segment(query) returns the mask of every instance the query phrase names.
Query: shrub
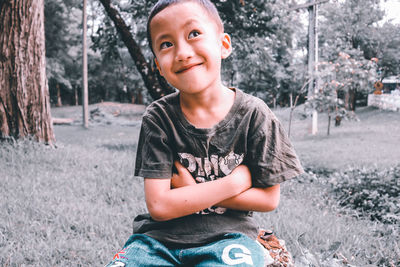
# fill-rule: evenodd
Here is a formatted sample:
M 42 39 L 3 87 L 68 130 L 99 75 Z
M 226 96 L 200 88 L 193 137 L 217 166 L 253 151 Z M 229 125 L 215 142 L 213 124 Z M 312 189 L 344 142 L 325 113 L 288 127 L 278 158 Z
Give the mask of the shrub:
M 374 221 L 379 221 L 388 224 L 400 224 L 400 165 L 392 168 L 382 170 L 376 169 L 350 169 L 343 172 L 335 172 L 330 175 L 329 182 L 332 186 L 332 190 L 336 199 L 338 200 L 340 206 L 354 209 L 362 216 L 366 217 Z

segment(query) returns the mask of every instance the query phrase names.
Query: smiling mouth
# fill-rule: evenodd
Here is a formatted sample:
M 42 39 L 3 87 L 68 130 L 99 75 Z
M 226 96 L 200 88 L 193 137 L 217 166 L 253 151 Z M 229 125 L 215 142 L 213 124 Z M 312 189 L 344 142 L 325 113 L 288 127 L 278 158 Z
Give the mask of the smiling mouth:
M 178 74 L 183 73 L 184 73 L 194 68 L 195 67 L 202 65 L 202 63 L 198 63 L 200 64 L 195 64 L 187 66 L 186 66 L 182 68 L 175 72 Z

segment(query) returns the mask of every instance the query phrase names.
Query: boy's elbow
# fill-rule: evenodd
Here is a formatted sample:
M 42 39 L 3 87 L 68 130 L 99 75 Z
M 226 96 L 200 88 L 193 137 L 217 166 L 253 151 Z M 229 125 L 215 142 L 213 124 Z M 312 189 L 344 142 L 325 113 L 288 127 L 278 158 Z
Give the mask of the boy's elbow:
M 169 202 L 157 202 L 151 203 L 153 202 L 147 202 L 147 208 L 149 213 L 153 220 L 158 221 L 167 221 L 181 216 L 177 210 L 178 209 L 173 208 L 173 205 L 169 204 L 167 203 Z
M 154 221 L 165 221 L 170 220 L 170 218 L 164 214 L 163 213 L 149 212 L 149 213 L 151 217 Z
M 166 221 L 172 219 L 169 215 L 168 210 L 162 205 L 150 205 L 148 204 L 147 206 L 149 213 L 153 220 L 158 221 Z
M 162 222 L 163 221 L 167 221 L 171 219 L 166 212 L 161 210 L 155 209 L 148 209 L 150 215 L 153 220 Z
M 268 211 L 272 211 L 274 210 L 279 206 L 280 200 L 280 196 L 276 197 L 272 202 L 271 200 L 270 206 L 270 210 Z
M 279 205 L 279 196 L 278 199 L 270 199 L 270 200 L 265 202 L 260 205 L 259 204 L 259 208 L 255 211 L 262 212 L 269 212 L 275 210 Z
M 275 210 L 279 205 L 280 201 L 280 186 L 279 184 L 265 189 L 266 193 L 269 195 L 268 199 L 263 206 L 262 211 L 263 212 L 267 212 Z

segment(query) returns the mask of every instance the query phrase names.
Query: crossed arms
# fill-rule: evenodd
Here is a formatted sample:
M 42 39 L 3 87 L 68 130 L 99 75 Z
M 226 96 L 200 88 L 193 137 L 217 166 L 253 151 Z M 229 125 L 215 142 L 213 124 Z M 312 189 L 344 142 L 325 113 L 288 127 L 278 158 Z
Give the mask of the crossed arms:
M 278 184 L 271 187 L 263 188 L 257 188 L 251 187 L 251 175 L 249 169 L 244 165 L 240 165 L 233 170 L 231 174 L 213 181 L 202 183 L 196 183 L 191 174 L 178 162 L 174 162 L 179 174 L 173 174 L 172 179 L 160 179 L 146 178 L 144 183 L 146 203 L 147 207 L 152 218 L 159 221 L 164 221 L 189 215 L 207 208 L 214 205 L 237 210 L 266 212 L 273 210 L 278 206 L 280 197 L 280 185 Z

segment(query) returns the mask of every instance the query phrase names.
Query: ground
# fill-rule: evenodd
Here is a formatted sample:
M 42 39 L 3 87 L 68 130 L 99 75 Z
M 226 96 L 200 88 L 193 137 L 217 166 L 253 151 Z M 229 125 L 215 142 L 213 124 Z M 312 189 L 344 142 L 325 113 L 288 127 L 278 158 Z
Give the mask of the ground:
M 312 119 L 302 117 L 303 106 L 295 108 L 291 132 L 291 139 L 300 158 L 304 165 L 330 169 L 342 169 L 350 167 L 375 167 L 382 168 L 389 167 L 399 164 L 400 152 L 400 113 L 396 112 L 380 110 L 372 107 L 359 107 L 356 112 L 357 120 L 344 120 L 340 127 L 331 126 L 331 134 L 327 136 L 327 114 L 319 114 L 318 133 L 314 137 L 309 130 Z M 90 106 L 91 116 L 91 127 L 98 125 L 130 126 L 138 124 L 141 116 L 145 110 L 145 106 L 139 105 L 105 102 Z M 61 107 L 52 109 L 52 117 L 73 118 L 75 125 L 81 125 L 82 107 Z M 284 126 L 288 130 L 290 108 L 281 108 L 273 110 Z M 62 136 L 56 136 L 57 140 L 62 140 Z M 122 126 L 121 131 L 125 131 Z
M 331 132 L 329 136 L 327 134 L 327 128 L 328 120 L 326 114 L 319 114 L 318 134 L 312 137 L 309 130 L 312 119 L 302 119 L 301 115 L 302 107 L 298 107 L 294 117 L 293 128 L 291 137 L 297 152 L 305 165 L 309 165 L 334 169 L 341 169 L 349 167 L 376 167 L 380 168 L 388 167 L 399 164 L 400 152 L 398 148 L 400 144 L 400 113 L 396 112 L 380 110 L 372 107 L 361 107 L 356 110 L 357 120 L 344 120 L 340 127 L 331 126 Z M 289 109 L 281 109 L 274 111 L 284 124 L 286 129 L 288 127 Z
M 146 212 L 142 179 L 132 175 L 141 117 L 146 107 L 137 105 L 110 103 L 90 105 L 90 125 L 88 129 L 83 128 L 81 119 L 82 107 L 68 107 L 52 108 L 52 117 L 57 118 L 72 118 L 72 125 L 54 125 L 57 142 L 53 148 L 27 140 L 5 142 L 0 147 L 0 211 L 0 266 L 104 266 L 121 247 L 132 232 L 132 219 L 138 214 Z M 400 266 L 400 247 L 398 223 L 388 224 L 369 220 L 365 209 L 371 204 L 382 214 L 399 218 L 397 187 L 400 191 L 398 175 L 400 166 L 396 168 L 387 168 L 398 164 L 399 152 L 399 123 L 400 113 L 383 111 L 366 107 L 357 110 L 359 121 L 344 121 L 340 128 L 333 127 L 330 136 L 326 136 L 326 115 L 320 115 L 318 136 L 308 135 L 309 120 L 302 119 L 302 106 L 295 109 L 291 138 L 307 172 L 301 177 L 282 183 L 279 209 L 268 213 L 255 213 L 255 218 L 262 228 L 273 230 L 278 237 L 284 239 L 298 266 L 323 266 Z M 358 211 L 340 203 L 351 204 L 355 196 L 364 196 L 362 210 Z M 275 112 L 286 128 L 288 127 L 289 109 L 276 109 Z M 350 164 L 356 167 L 351 171 L 326 172 L 322 169 L 346 169 Z M 372 170 L 363 171 L 361 166 L 375 166 L 386 169 L 382 171 Z M 361 185 L 365 186 L 361 192 L 348 190 Z M 384 189 L 389 188 L 386 192 L 380 193 Z

